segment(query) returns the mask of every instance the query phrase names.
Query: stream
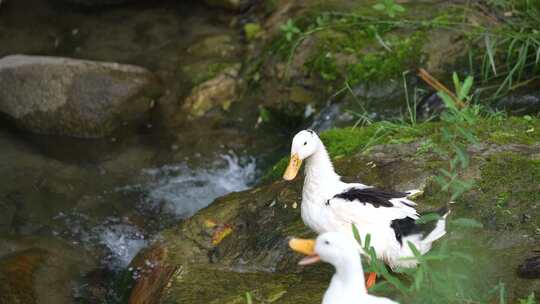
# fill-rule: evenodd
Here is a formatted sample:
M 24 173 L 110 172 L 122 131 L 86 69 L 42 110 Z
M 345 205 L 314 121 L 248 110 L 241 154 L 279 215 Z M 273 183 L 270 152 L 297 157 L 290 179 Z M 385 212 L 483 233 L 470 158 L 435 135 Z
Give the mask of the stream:
M 225 35 L 236 41 L 238 33 L 227 26 L 233 15 L 225 10 L 209 8 L 195 2 L 161 1 L 156 5 L 143 3 L 100 9 L 86 9 L 48 0 L 29 0 L 4 3 L 0 10 L 0 57 L 11 54 L 25 54 L 57 56 L 135 64 L 149 69 L 161 77 L 167 90 L 166 95 L 146 124 L 121 130 L 104 139 L 81 139 L 48 135 L 36 135 L 20 130 L 7 120 L 2 120 L 0 132 L 0 173 L 9 179 L 0 186 L 0 203 L 7 212 L 1 223 L 0 237 L 5 239 L 1 253 L 36 246 L 50 252 L 60 243 L 60 250 L 68 253 L 66 260 L 74 260 L 71 271 L 90 274 L 77 278 L 72 291 L 63 290 L 65 294 L 73 293 L 78 301 L 85 303 L 115 298 L 110 287 L 115 274 L 127 268 L 134 256 L 147 245 L 157 232 L 189 217 L 212 202 L 216 198 L 231 192 L 244 190 L 256 184 L 265 168 L 276 160 L 285 149 L 285 145 L 276 145 L 282 138 L 272 130 L 250 129 L 256 122 L 250 118 L 256 109 L 242 102 L 217 124 L 212 121 L 194 126 L 182 119 L 160 115 L 187 93 L 191 82 L 182 67 L 206 60 L 188 52 L 187 48 L 195 42 L 208 36 Z M 67 295 L 59 295 L 55 298 L 61 303 Z

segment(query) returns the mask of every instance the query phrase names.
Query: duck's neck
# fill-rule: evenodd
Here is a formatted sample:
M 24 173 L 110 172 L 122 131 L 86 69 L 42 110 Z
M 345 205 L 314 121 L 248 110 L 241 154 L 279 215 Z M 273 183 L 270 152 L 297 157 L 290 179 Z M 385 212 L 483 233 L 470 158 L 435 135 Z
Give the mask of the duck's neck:
M 335 173 L 334 168 L 331 161 L 329 156 L 322 142 L 319 142 L 319 146 L 315 153 L 306 159 L 305 172 L 305 187 L 310 188 L 316 188 L 321 189 L 321 187 L 331 187 L 336 183 L 340 183 L 340 176 Z
M 345 296 L 352 297 L 361 296 L 367 294 L 367 290 L 365 286 L 365 280 L 360 258 L 359 256 L 352 256 L 346 260 L 334 265 L 336 271 L 330 283 L 329 290 L 337 291 Z

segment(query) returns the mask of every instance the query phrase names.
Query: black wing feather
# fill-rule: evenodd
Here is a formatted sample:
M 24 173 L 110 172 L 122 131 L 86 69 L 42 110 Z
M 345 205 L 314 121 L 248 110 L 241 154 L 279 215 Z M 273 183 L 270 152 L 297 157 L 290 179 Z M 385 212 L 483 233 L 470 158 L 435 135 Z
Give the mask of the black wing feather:
M 334 198 L 339 198 L 351 201 L 355 201 L 356 200 L 364 204 L 364 205 L 368 203 L 372 205 L 376 208 L 383 207 L 391 207 L 395 206 L 390 202 L 391 199 L 407 197 L 408 193 L 402 192 L 397 192 L 384 190 L 377 188 L 354 188 L 354 187 L 345 191 L 334 196 Z

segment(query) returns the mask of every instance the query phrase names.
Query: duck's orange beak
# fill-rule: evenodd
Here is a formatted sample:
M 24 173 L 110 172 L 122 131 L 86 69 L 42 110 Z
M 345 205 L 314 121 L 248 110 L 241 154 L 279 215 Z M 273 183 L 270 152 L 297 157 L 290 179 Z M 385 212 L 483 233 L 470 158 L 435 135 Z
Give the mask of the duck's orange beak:
M 291 155 L 291 157 L 288 166 L 285 171 L 283 177 L 285 180 L 290 181 L 294 179 L 297 175 L 300 169 L 302 162 L 302 161 L 296 152 L 295 154 Z
M 298 264 L 303 266 L 312 264 L 316 263 L 320 261 L 320 257 L 314 252 L 315 246 L 315 240 L 309 239 L 300 239 L 294 238 L 289 241 L 289 245 L 291 249 L 307 256 L 300 260 Z

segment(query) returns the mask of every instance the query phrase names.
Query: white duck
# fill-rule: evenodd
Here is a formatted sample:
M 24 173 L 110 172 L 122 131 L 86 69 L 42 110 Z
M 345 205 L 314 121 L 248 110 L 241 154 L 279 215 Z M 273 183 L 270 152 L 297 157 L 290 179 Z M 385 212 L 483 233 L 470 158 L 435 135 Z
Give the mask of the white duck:
M 322 304 L 398 304 L 395 301 L 385 298 L 369 295 L 364 284 L 364 275 L 360 256 L 357 249 L 356 241 L 347 234 L 336 232 L 328 232 L 318 236 L 316 240 L 291 239 L 289 244 L 292 249 L 308 256 L 299 261 L 299 265 L 307 265 L 315 263 L 321 260 L 334 265 L 335 271 L 330 284 L 324 295 Z
M 301 166 L 303 160 L 305 160 L 305 178 L 302 195 L 301 215 L 304 223 L 319 234 L 330 231 L 340 231 L 352 235 L 352 224 L 356 225 L 363 241 L 367 234 L 371 235 L 371 246 L 375 249 L 378 258 L 382 260 L 393 269 L 400 267 L 415 267 L 418 263 L 413 259 L 409 259 L 414 255 L 407 242 L 411 242 L 423 255 L 429 251 L 433 242 L 443 236 L 446 232 L 445 227 L 446 207 L 437 212 L 442 216 L 438 221 L 425 224 L 417 224 L 416 220 L 420 217 L 415 208 L 416 204 L 407 197 L 419 191 L 399 192 L 386 191 L 358 183 L 348 183 L 342 182 L 340 177 L 334 170 L 332 163 L 324 145 L 315 132 L 311 130 L 302 130 L 293 139 L 289 164 L 283 176 L 284 180 L 291 180 L 295 178 Z M 368 280 L 368 287 L 375 283 L 375 274 L 371 273 Z

